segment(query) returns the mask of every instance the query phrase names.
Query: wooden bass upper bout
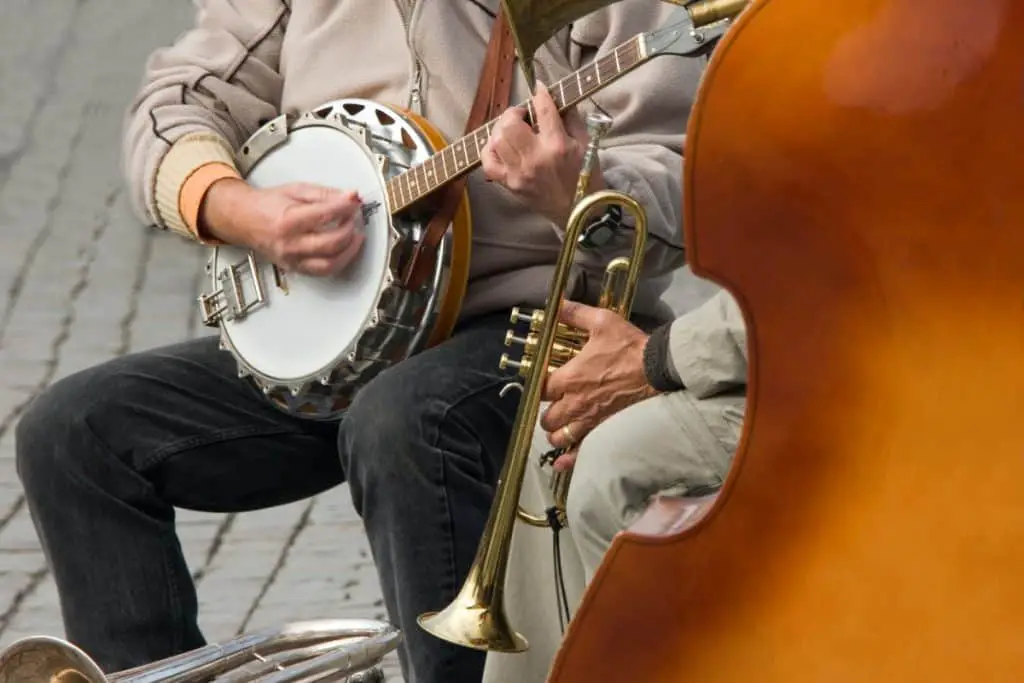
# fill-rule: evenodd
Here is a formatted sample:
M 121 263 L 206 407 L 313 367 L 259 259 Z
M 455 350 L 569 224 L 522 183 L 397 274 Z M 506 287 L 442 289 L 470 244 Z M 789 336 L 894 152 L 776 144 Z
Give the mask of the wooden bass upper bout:
M 550 678 L 555 683 L 868 683 L 1019 682 L 1024 676 L 1024 3 L 1017 0 L 756 0 L 717 48 L 689 124 L 686 166 L 686 241 L 695 272 L 724 284 L 736 295 L 747 319 L 751 360 L 749 402 L 744 436 L 730 477 L 710 513 L 688 531 L 660 537 L 625 534 L 617 539 L 571 626 Z

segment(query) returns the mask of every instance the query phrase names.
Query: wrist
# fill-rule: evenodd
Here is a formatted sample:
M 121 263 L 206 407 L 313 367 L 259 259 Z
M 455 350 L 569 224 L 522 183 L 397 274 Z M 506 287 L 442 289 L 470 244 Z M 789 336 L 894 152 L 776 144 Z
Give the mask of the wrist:
M 244 244 L 246 237 L 244 215 L 251 203 L 251 195 L 254 191 L 243 179 L 236 177 L 225 177 L 216 180 L 206 188 L 199 206 L 197 225 L 197 230 L 201 236 L 221 241 L 228 244 Z
M 671 372 L 669 349 L 669 337 L 671 322 L 654 330 L 649 337 L 643 351 L 643 366 L 645 378 L 650 386 L 658 392 L 670 392 L 685 389 L 685 385 L 674 378 Z

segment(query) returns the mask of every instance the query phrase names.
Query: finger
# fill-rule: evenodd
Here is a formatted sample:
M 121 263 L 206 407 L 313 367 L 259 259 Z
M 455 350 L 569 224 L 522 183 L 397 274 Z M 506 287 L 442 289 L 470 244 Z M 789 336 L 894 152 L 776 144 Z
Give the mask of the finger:
M 508 130 L 522 127 L 526 127 L 529 131 L 529 125 L 525 122 L 525 118 L 527 111 L 525 107 L 511 107 L 507 109 L 498 117 L 493 126 L 490 135 L 492 139 L 506 134 Z
M 314 256 L 298 260 L 295 270 L 311 276 L 325 277 L 339 274 L 349 267 L 356 258 L 365 241 L 365 235 L 359 233 L 353 235 L 346 247 L 339 254 L 332 256 Z
M 352 238 L 348 244 L 343 250 L 334 260 L 334 266 L 332 273 L 337 274 L 342 272 L 348 268 L 355 260 L 365 242 L 365 233 L 357 232 Z
M 541 416 L 540 421 L 541 428 L 548 432 L 554 432 L 571 422 L 580 416 L 581 412 L 578 406 L 578 401 L 567 398 L 551 403 Z
M 568 425 L 568 435 L 565 426 L 548 433 L 547 437 L 550 444 L 555 447 L 568 449 L 579 444 L 585 437 L 589 430 L 583 422 L 573 422 Z
M 356 192 L 345 190 L 309 183 L 298 182 L 287 185 L 282 188 L 283 192 L 290 198 L 307 203 L 323 203 L 342 196 L 351 196 L 353 200 L 358 202 L 359 198 Z
M 507 177 L 510 171 L 522 165 L 523 157 L 521 153 L 511 144 L 506 137 L 502 136 L 494 138 L 492 148 L 494 152 L 501 164 L 505 169 L 505 176 Z
M 532 102 L 537 130 L 541 136 L 550 140 L 563 138 L 566 133 L 557 106 L 551 96 L 546 85 L 537 80 Z
M 507 174 L 507 168 L 502 161 L 494 149 L 493 144 L 489 141 L 482 152 L 481 157 L 481 167 L 488 181 L 497 181 L 504 184 Z
M 513 147 L 516 151 L 522 155 L 529 151 L 534 146 L 535 136 L 531 128 L 523 119 L 525 115 L 525 109 L 518 107 L 506 110 L 499 118 L 492 133 L 492 138 L 496 141 L 504 141 Z
M 576 301 L 564 299 L 559 309 L 559 322 L 582 330 L 586 332 L 591 332 L 601 326 L 605 321 L 609 311 L 605 309 L 586 305 Z
M 327 200 L 315 203 L 302 204 L 291 207 L 288 213 L 286 233 L 294 234 L 315 231 L 334 224 L 350 222 L 361 209 L 361 204 L 356 197 L 355 193 L 343 193 L 332 197 Z
M 312 257 L 294 261 L 288 270 L 311 276 L 320 277 L 329 276 L 332 272 L 334 264 L 333 259 L 324 257 Z
M 541 395 L 541 400 L 547 402 L 556 402 L 563 398 L 567 391 L 569 385 L 568 380 L 569 373 L 565 370 L 567 363 L 548 375 L 547 379 L 543 384 Z
M 556 472 L 564 472 L 573 468 L 577 459 L 578 451 L 578 447 L 573 447 L 554 460 L 552 464 L 552 469 Z
M 344 251 L 358 233 L 351 221 L 328 230 L 310 232 L 296 237 L 287 245 L 286 257 L 293 261 L 314 258 L 324 258 L 331 259 L 336 257 Z

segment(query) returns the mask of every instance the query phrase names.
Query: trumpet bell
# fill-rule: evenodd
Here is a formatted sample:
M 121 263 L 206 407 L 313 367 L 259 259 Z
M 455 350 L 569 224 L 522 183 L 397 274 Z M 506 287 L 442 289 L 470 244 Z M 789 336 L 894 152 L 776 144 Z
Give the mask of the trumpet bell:
M 75 645 L 50 636 L 31 636 L 17 642 L 17 646 L 5 650 L 0 656 L 0 683 L 106 683 L 107 678 L 91 658 Z
M 500 602 L 489 604 L 475 597 L 477 586 L 472 582 L 467 582 L 456 598 L 441 611 L 421 614 L 417 621 L 421 628 L 438 638 L 459 645 L 479 650 L 509 653 L 525 652 L 529 646 L 527 640 L 519 633 L 513 629 Z

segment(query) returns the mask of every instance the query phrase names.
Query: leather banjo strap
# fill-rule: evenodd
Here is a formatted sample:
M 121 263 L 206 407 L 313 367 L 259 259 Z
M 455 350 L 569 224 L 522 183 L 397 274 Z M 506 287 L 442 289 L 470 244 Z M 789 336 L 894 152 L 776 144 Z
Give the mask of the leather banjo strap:
M 504 10 L 500 9 L 494 23 L 474 102 L 466 125 L 465 134 L 469 133 L 501 114 L 509 105 L 515 50 L 514 40 Z M 403 278 L 403 285 L 406 289 L 417 290 L 432 273 L 437 252 L 437 248 L 445 234 L 464 193 L 467 181 L 467 174 L 449 183 L 442 189 L 437 210 L 430 220 L 422 238 L 414 250 Z

